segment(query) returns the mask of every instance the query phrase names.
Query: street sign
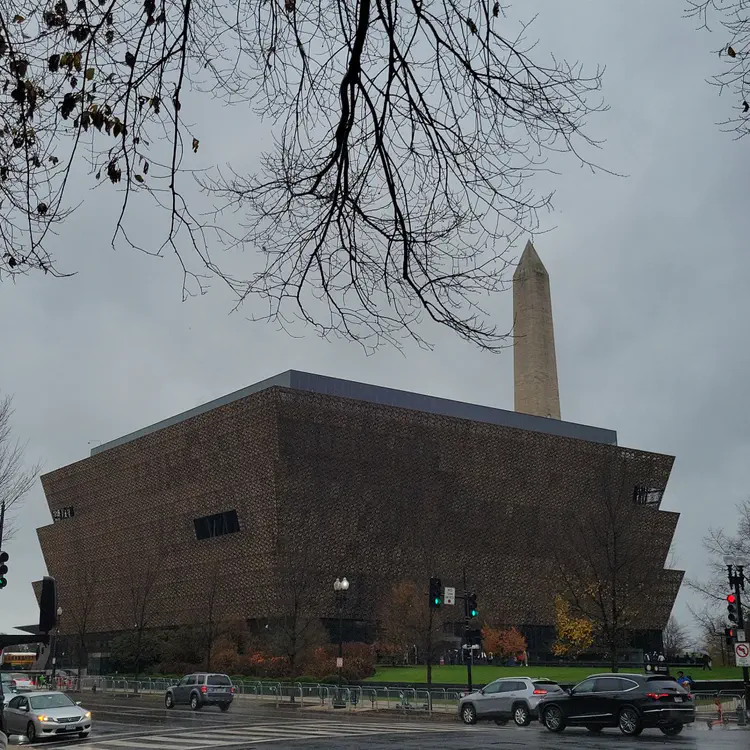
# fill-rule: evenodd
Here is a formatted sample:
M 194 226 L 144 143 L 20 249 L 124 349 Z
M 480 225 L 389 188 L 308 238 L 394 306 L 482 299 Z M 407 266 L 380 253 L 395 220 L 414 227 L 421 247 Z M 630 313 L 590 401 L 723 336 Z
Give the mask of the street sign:
M 737 632 L 736 639 L 738 643 L 745 643 L 746 641 L 746 631 L 743 629 L 738 629 Z
M 343 667 L 343 658 L 341 657 L 337 657 L 336 662 L 336 668 L 340 669 L 341 668 Z
M 455 605 L 455 599 L 456 591 L 454 587 L 445 587 L 444 600 L 444 604 L 449 605 Z
M 750 645 L 746 643 L 736 643 L 734 648 L 735 648 L 736 665 L 743 667 L 750 667 Z

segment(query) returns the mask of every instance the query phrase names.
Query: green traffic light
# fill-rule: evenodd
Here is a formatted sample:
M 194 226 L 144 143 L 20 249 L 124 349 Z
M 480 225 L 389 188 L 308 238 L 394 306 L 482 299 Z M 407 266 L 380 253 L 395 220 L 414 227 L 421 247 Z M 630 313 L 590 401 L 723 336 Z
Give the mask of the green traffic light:
M 441 604 L 440 603 L 440 599 L 439 597 L 435 597 L 434 602 L 437 605 Z
M 475 609 L 472 609 L 471 611 L 471 615 L 472 617 L 476 617 L 478 613 L 479 612 Z
M 3 578 L 0 578 L 0 589 L 6 587 L 7 583 L 7 579 Z

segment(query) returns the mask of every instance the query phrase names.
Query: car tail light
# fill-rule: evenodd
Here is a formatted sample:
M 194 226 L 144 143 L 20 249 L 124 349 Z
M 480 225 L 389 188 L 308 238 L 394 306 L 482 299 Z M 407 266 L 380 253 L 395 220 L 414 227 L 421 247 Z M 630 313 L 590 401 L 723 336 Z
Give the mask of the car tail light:
M 693 694 L 691 693 L 687 693 L 686 699 L 692 701 L 693 699 Z
M 654 700 L 659 700 L 662 698 L 666 698 L 670 697 L 670 693 L 647 693 L 647 697 Z
M 231 689 L 231 691 L 234 695 L 237 691 L 237 688 L 233 686 Z
M 204 686 L 201 686 L 201 691 L 202 693 L 206 693 L 207 692 L 207 688 L 204 684 Z
M 535 689 L 533 692 L 534 695 L 546 695 L 547 693 L 547 691 L 543 689 Z

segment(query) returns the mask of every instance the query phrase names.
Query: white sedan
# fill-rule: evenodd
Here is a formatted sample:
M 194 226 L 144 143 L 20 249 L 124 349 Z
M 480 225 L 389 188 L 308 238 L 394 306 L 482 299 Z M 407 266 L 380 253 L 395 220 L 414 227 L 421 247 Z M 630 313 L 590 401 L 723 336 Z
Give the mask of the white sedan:
M 65 693 L 54 691 L 36 692 L 16 694 L 7 704 L 4 711 L 5 730 L 12 734 L 25 735 L 30 742 L 46 737 L 58 737 L 76 735 L 80 738 L 88 737 L 91 727 L 91 713 L 72 701 Z

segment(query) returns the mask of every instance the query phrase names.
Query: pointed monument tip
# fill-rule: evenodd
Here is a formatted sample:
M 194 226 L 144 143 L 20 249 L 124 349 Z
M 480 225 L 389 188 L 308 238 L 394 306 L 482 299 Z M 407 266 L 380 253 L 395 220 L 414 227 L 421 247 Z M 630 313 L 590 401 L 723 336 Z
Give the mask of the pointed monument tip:
M 530 271 L 533 270 L 547 275 L 547 271 L 536 250 L 531 239 L 529 239 L 520 258 L 514 273 L 514 278 L 518 277 L 526 270 Z

